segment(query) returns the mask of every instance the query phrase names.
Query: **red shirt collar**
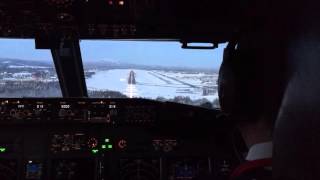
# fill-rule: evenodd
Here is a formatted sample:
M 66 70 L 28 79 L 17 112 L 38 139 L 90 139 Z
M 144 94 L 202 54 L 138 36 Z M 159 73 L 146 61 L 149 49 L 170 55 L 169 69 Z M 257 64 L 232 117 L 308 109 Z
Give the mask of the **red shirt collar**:
M 265 158 L 267 159 L 262 159 L 250 161 L 248 161 L 242 164 L 235 169 L 232 173 L 230 177 L 232 179 L 236 178 L 243 174 L 251 171 L 257 169 L 265 167 L 272 167 L 272 158 Z

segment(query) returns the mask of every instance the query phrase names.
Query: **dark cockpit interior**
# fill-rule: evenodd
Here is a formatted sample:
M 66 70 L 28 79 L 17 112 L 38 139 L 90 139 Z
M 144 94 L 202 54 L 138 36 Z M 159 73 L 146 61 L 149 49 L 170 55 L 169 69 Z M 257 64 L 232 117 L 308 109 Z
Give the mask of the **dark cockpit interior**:
M 312 3 L 239 0 L 197 0 L 191 1 L 171 0 L 0 0 L 0 180 L 192 180 L 217 180 L 238 179 L 239 170 L 245 172 L 253 169 L 251 165 L 245 167 L 240 165 L 248 161 L 248 155 L 251 150 L 246 138 L 260 135 L 265 125 L 242 119 L 260 117 L 260 113 L 271 122 L 270 139 L 258 138 L 275 143 L 270 151 L 275 157 L 268 157 L 266 162 L 273 162 L 262 168 L 268 175 L 258 179 L 274 178 L 287 179 L 316 179 L 319 156 L 315 154 L 319 140 L 316 130 L 311 136 L 306 128 L 316 128 L 319 124 L 316 120 L 319 113 L 317 93 L 307 89 L 317 89 L 317 74 L 315 59 L 319 53 L 316 49 L 319 35 L 315 18 L 319 16 Z M 182 51 L 218 54 L 211 59 L 217 61 L 214 67 L 201 60 L 212 56 L 202 56 L 192 59 L 193 55 L 186 53 L 179 65 L 172 59 L 160 59 L 175 53 L 168 50 L 172 43 Z M 36 51 L 47 52 L 46 61 L 32 59 L 32 53 L 27 55 L 20 53 L 31 47 Z M 101 56 L 112 58 L 117 53 L 120 58 L 129 60 L 121 63 L 113 59 L 93 58 Z M 218 69 L 233 61 L 238 61 L 236 67 L 231 65 L 232 71 Z M 244 137 L 243 129 L 256 129 L 257 133 Z M 308 149 L 315 149 L 308 155 L 304 155 L 302 146 L 293 142 L 301 143 Z M 301 166 L 311 155 L 314 159 L 309 166 Z M 139 47 L 140 53 L 148 57 L 138 59 L 135 53 Z M 302 126 L 298 117 L 311 119 Z M 253 57 L 263 64 L 248 60 Z M 254 75 L 266 71 L 269 75 Z M 306 61 L 308 65 L 301 65 L 301 59 Z M 311 113 L 303 108 L 315 109 Z M 151 48 L 163 49 L 160 53 Z M 312 84 L 305 79 L 314 79 Z M 301 136 L 295 136 L 301 129 Z M 151 64 L 158 61 L 163 64 Z M 309 94 L 303 98 L 300 94 Z M 288 119 L 294 119 L 292 125 Z M 218 78 L 222 73 L 225 78 Z M 296 170 L 291 175 L 290 170 Z M 163 44 L 155 45 L 150 42 Z
M 246 150 L 240 139 L 234 131 L 229 130 L 230 126 L 218 109 L 200 107 L 171 102 L 163 102 L 140 98 L 89 98 L 82 58 L 84 53 L 80 47 L 80 41 L 105 39 L 135 41 L 173 41 L 181 43 L 179 47 L 204 50 L 216 49 L 219 43 L 225 43 L 233 34 L 232 30 L 240 21 L 240 16 L 233 16 L 242 12 L 237 1 L 215 2 L 208 1 L 196 2 L 174 1 L 138 0 L 26 0 L 22 1 L 0 1 L 0 37 L 8 39 L 31 39 L 34 43 L 35 49 L 45 49 L 50 51 L 63 97 L 53 98 L 42 97 L 6 98 L 4 94 L 1 99 L 0 176 L 2 180 L 24 179 L 33 180 L 39 179 L 66 180 L 86 179 L 99 180 L 115 179 L 130 180 L 179 180 L 213 177 L 217 179 L 227 179 L 233 169 L 240 161 L 234 151 L 235 147 Z M 190 46 L 189 43 L 208 43 L 208 46 Z M 44 89 L 42 93 L 51 93 Z M 105 80 L 105 84 L 112 83 Z

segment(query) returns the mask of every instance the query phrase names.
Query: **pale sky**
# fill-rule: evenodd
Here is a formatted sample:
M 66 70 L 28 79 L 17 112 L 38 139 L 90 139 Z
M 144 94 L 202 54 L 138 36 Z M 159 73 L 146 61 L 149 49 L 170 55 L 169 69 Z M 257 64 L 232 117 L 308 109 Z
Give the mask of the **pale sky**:
M 121 62 L 135 64 L 169 66 L 193 67 L 198 68 L 215 69 L 219 69 L 222 59 L 223 49 L 226 44 L 220 44 L 218 48 L 214 50 L 190 50 L 182 49 L 180 43 L 176 42 L 160 42 L 138 41 L 121 41 L 99 40 L 82 40 L 80 43 L 82 58 L 84 63 L 104 60 L 106 61 Z M 34 40 L 18 39 L 0 39 L 0 58 L 13 58 L 26 60 L 45 61 L 52 61 L 52 57 L 49 50 L 36 50 Z

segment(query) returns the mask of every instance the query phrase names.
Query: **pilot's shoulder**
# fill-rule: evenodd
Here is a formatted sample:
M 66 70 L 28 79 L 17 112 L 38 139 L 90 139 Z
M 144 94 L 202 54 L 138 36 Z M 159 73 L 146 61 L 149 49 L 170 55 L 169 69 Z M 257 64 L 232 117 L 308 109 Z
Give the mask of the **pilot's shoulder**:
M 231 180 L 272 180 L 272 171 L 268 169 L 264 168 L 258 168 L 260 169 L 255 169 L 244 173 L 236 177 L 232 177 Z
M 261 159 L 250 161 L 248 161 L 242 164 L 234 170 L 230 177 L 231 180 L 267 180 L 272 179 L 272 158 L 267 158 L 265 159 Z

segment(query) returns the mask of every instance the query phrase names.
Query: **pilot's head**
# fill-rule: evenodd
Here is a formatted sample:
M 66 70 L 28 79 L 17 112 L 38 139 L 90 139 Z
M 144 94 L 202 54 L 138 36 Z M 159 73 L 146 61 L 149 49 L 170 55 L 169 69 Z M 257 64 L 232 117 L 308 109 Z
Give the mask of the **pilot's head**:
M 236 126 L 247 132 L 254 128 L 265 136 L 269 136 L 271 139 L 271 134 L 278 112 L 279 107 L 280 107 L 284 90 L 284 69 L 283 62 L 277 61 L 277 55 L 282 56 L 276 49 L 272 53 L 272 48 L 260 43 L 258 38 L 253 42 L 248 42 L 247 40 L 243 40 L 236 43 L 229 43 L 227 47 L 225 48 L 223 61 L 219 73 L 218 86 L 219 102 L 220 100 L 221 109 Z
M 255 58 L 250 57 L 250 53 L 238 50 L 230 42 L 229 45 L 225 48 L 223 61 L 220 68 L 219 74 L 218 85 L 218 89 L 219 99 L 222 111 L 231 119 L 234 121 L 242 122 L 246 122 L 255 121 L 262 112 L 263 90 L 263 80 L 258 71 L 258 65 L 257 61 L 252 60 Z

